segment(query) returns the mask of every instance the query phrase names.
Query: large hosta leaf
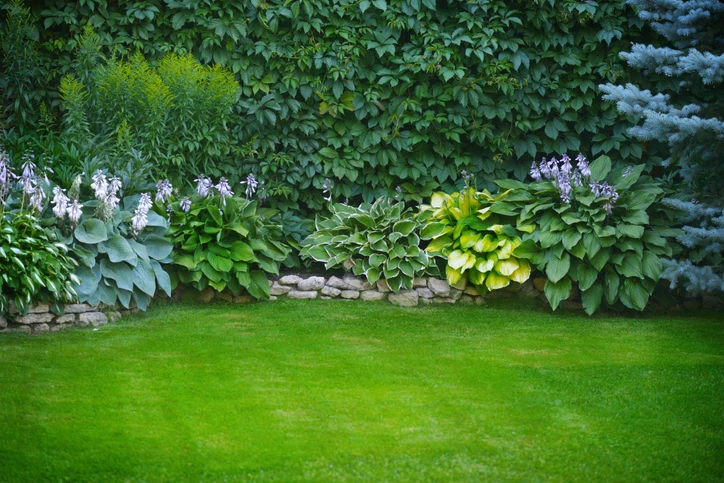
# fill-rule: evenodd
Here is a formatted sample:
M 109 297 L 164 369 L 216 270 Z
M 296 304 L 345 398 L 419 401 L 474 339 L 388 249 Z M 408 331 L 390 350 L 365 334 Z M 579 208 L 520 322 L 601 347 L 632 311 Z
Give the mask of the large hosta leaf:
M 108 239 L 108 234 L 104 223 L 100 220 L 93 218 L 83 220 L 75 229 L 74 234 L 77 240 L 83 243 L 92 244 L 96 244 L 104 241 Z
M 207 260 L 212 267 L 219 272 L 229 272 L 233 267 L 233 262 L 230 258 L 225 258 L 210 251 L 207 254 Z
M 596 283 L 586 290 L 582 292 L 581 297 L 582 304 L 586 313 L 589 315 L 591 315 L 597 311 L 601 304 L 603 296 L 603 288 L 600 283 Z
M 633 278 L 626 278 L 623 283 L 620 293 L 620 301 L 626 306 L 633 309 L 641 311 L 646 307 L 650 294 L 648 290 L 643 285 L 640 280 Z
M 270 285 L 265 273 L 259 270 L 254 270 L 249 273 L 250 279 L 247 290 L 252 297 L 259 299 L 268 299 L 270 296 Z
M 169 274 L 163 269 L 160 263 L 155 260 L 150 260 L 150 264 L 154 272 L 159 289 L 160 287 L 170 298 L 171 294 L 171 282 Z
M 485 285 L 490 291 L 501 289 L 508 286 L 512 280 L 508 276 L 502 275 L 493 271 L 492 271 L 487 274 L 485 281 Z
M 138 259 L 135 252 L 127 240 L 123 236 L 116 234 L 98 245 L 98 249 L 100 253 L 106 253 L 111 262 L 117 263 L 120 262 L 126 262 L 132 266 L 136 265 Z
M 557 282 L 547 281 L 544 287 L 544 293 L 553 310 L 556 310 L 560 303 L 568 298 L 572 287 L 572 283 L 569 277 L 566 276 Z
M 114 280 L 118 288 L 129 291 L 133 290 L 133 277 L 134 279 L 133 268 L 127 263 L 123 262 L 115 263 L 105 258 L 100 261 L 101 272 L 104 277 Z
M 519 268 L 514 272 L 510 276 L 511 280 L 518 283 L 523 283 L 528 280 L 531 274 L 531 267 L 530 263 L 526 260 L 522 259 L 518 259 Z
M 561 280 L 565 276 L 566 276 L 570 268 L 570 255 L 564 252 L 560 258 L 554 256 L 548 263 L 545 270 L 547 277 L 551 282 L 555 283 Z
M 156 260 L 163 260 L 171 254 L 173 246 L 165 237 L 154 235 L 150 235 L 143 240 L 149 257 Z
M 138 264 L 134 267 L 133 272 L 134 277 L 133 282 L 141 291 L 150 296 L 154 296 L 156 285 L 154 271 L 149 262 L 139 258 Z

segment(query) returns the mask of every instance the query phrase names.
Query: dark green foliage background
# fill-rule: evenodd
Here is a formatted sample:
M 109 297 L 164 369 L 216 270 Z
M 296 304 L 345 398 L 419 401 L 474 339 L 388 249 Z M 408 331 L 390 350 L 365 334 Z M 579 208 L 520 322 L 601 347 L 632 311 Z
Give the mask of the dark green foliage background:
M 620 117 L 613 105 L 604 105 L 595 86 L 607 82 L 639 82 L 638 73 L 627 73 L 618 53 L 649 34 L 625 1 L 559 1 L 331 0 L 211 2 L 207 1 L 69 2 L 47 1 L 26 3 L 38 18 L 40 49 L 49 80 L 71 71 L 75 40 L 89 21 L 103 40 L 105 54 L 129 55 L 139 49 L 152 61 L 166 52 L 192 51 L 202 62 L 218 62 L 234 71 L 243 88 L 232 139 L 253 149 L 242 159 L 219 159 L 219 165 L 234 165 L 235 171 L 222 173 L 236 182 L 250 172 L 265 180 L 276 204 L 313 208 L 321 207 L 324 178 L 334 179 L 333 197 L 370 200 L 401 187 L 407 199 L 415 199 L 437 189 L 450 190 L 463 169 L 477 174 L 478 188 L 492 187 L 492 180 L 513 176 L 522 180 L 532 160 L 562 152 L 607 153 L 615 160 L 637 161 L 645 156 L 643 143 L 626 140 L 625 131 L 631 124 Z

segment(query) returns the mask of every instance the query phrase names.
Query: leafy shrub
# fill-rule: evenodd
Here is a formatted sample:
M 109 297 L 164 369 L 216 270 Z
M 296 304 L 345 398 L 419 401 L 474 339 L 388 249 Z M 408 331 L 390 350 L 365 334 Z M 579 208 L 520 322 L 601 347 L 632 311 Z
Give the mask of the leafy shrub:
M 72 302 L 78 298 L 73 286 L 80 282 L 74 274 L 77 263 L 68 254 L 68 247 L 43 229 L 36 218 L 31 213 L 20 213 L 4 214 L 0 208 L 0 265 L 2 269 L 0 275 L 0 315 L 9 312 L 9 302 L 13 301 L 21 313 L 26 313 L 31 306 L 39 302 L 50 302 L 56 312 L 62 313 L 63 302 Z
M 631 124 L 600 99 L 595 86 L 604 82 L 639 83 L 640 73 L 626 71 L 618 54 L 650 32 L 624 0 L 607 2 L 441 1 L 437 0 L 296 2 L 273 0 L 262 2 L 205 2 L 202 8 L 188 8 L 188 3 L 151 0 L 140 2 L 62 2 L 42 0 L 32 2 L 40 36 L 41 55 L 53 59 L 53 68 L 42 76 L 57 80 L 58 72 L 67 73 L 84 27 L 92 21 L 106 56 L 114 51 L 127 58 L 140 49 L 151 64 L 169 52 L 191 52 L 201 63 L 218 63 L 235 73 L 244 94 L 229 125 L 234 139 L 251 144 L 256 153 L 220 169 L 234 182 L 250 171 L 261 177 L 265 166 L 279 168 L 273 175 L 283 201 L 318 209 L 325 205 L 319 191 L 325 177 L 336 177 L 335 196 L 370 202 L 409 182 L 415 189 L 405 190 L 408 199 L 425 190 L 452 192 L 455 175 L 462 169 L 477 172 L 479 186 L 492 190 L 494 180 L 514 176 L 522 181 L 535 154 L 571 151 L 604 152 L 623 160 L 642 159 L 645 145 L 623 135 Z M 656 159 L 648 147 L 646 160 Z
M 420 240 L 418 233 L 419 225 L 411 209 L 405 209 L 403 202 L 394 203 L 386 198 L 380 198 L 372 204 L 363 204 L 357 207 L 337 203 L 330 206 L 331 213 L 330 217 L 318 218 L 315 223 L 316 231 L 303 241 L 300 253 L 302 257 L 324 263 L 326 269 L 342 267 L 349 269 L 356 275 L 364 275 L 370 284 L 374 284 L 380 279 L 386 280 L 391 290 L 396 292 L 403 288 L 412 289 L 414 278 L 422 275 L 434 268 L 425 252 L 419 248 Z
M 81 301 L 94 305 L 102 303 L 113 305 L 118 303 L 127 308 L 133 304 L 145 311 L 158 287 L 171 295 L 170 278 L 161 265 L 169 262 L 172 245 L 165 237 L 168 222 L 163 217 L 148 211 L 151 205 L 148 194 L 129 197 L 121 201 L 118 197 L 122 185 L 118 178 L 107 179 L 100 170 L 92 177 L 96 200 L 79 204 L 80 176 L 68 194 L 56 186 L 53 202 L 53 211 L 58 221 L 57 232 L 70 247 L 72 255 L 81 263 L 76 272 L 81 281 L 76 290 Z
M 514 256 L 514 251 L 522 242 L 516 226 L 516 213 L 505 200 L 510 194 L 510 190 L 495 196 L 486 191 L 479 192 L 469 185 L 465 190 L 448 195 L 443 193 L 433 193 L 430 206 L 423 207 L 421 217 L 426 223 L 421 232 L 421 238 L 431 241 L 425 250 L 429 253 L 444 260 L 446 265 L 445 273 L 448 281 L 452 286 L 465 278 L 476 287 L 481 294 L 508 286 L 511 281 L 522 283 L 530 277 L 531 267 L 527 260 Z
M 531 173 L 535 181 L 529 184 L 509 180 L 497 182 L 503 189 L 516 189 L 521 195 L 517 204 L 520 210 L 518 223 L 525 226 L 534 225 L 534 231 L 524 237 L 523 243 L 514 251 L 514 255 L 528 259 L 546 274 L 545 294 L 553 309 L 570 296 L 573 282 L 577 282 L 585 311 L 589 314 L 596 312 L 604 299 L 609 305 L 619 301 L 629 308 L 643 310 L 662 273 L 661 256 L 672 256 L 673 246 L 667 238 L 681 232 L 671 228 L 674 211 L 659 203 L 664 193 L 658 182 L 643 174 L 644 165 L 612 170 L 610 157 L 602 156 L 589 165 L 583 156 L 579 154 L 577 168 L 573 168 L 570 158 L 564 155 L 560 160 L 541 161 L 540 168 L 534 164 Z
M 168 187 L 165 196 L 160 190 L 154 208 L 159 215 L 166 215 L 168 209 L 171 218 L 168 234 L 174 245 L 172 260 L 172 283 L 174 287 L 180 283 L 189 284 L 198 290 L 203 290 L 209 286 L 218 291 L 228 289 L 235 294 L 244 289 L 254 298 L 269 298 L 270 286 L 266 273 L 278 274 L 281 263 L 288 259 L 290 249 L 282 240 L 281 228 L 266 221 L 257 212 L 257 202 L 234 196 L 224 178 L 216 185 L 202 175 L 198 180 L 198 194 L 192 197 L 176 198 Z

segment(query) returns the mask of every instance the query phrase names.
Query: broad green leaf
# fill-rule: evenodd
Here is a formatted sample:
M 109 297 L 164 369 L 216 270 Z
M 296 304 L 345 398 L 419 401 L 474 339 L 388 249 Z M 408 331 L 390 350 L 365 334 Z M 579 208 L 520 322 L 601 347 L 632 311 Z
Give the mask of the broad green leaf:
M 150 264 L 154 272 L 159 289 L 160 288 L 165 292 L 167 296 L 171 297 L 171 281 L 168 273 L 164 270 L 159 262 L 155 260 L 150 260 Z
M 427 224 L 423 227 L 420 233 L 420 237 L 425 240 L 434 238 L 446 232 L 451 231 L 448 225 L 436 222 Z
M 601 304 L 603 296 L 603 288 L 600 283 L 596 283 L 589 288 L 581 293 L 581 300 L 585 311 L 589 316 L 596 312 L 599 308 Z
M 566 276 L 570 268 L 570 255 L 565 252 L 561 258 L 556 257 L 552 257 L 546 266 L 546 270 L 545 270 L 547 277 L 551 282 L 556 283 Z
M 494 268 L 496 272 L 507 277 L 511 277 L 512 275 L 520 266 L 518 262 L 515 258 L 509 258 L 507 259 L 501 260 L 496 263 Z
M 247 290 L 252 297 L 259 299 L 268 299 L 270 296 L 270 284 L 264 272 L 257 270 L 250 271 L 250 283 Z
M 562 301 L 568 299 L 572 287 L 572 283 L 569 277 L 567 276 L 554 283 L 550 280 L 546 281 L 544 288 L 544 292 L 547 299 L 553 310 L 556 310 Z
M 656 282 L 660 279 L 663 268 L 662 263 L 658 256 L 647 250 L 643 254 L 642 265 L 642 269 L 643 275 Z
M 235 261 L 253 262 L 257 260 L 252 249 L 246 242 L 238 240 L 233 242 L 231 248 L 229 249 L 230 253 L 230 258 Z M 328 256 L 324 249 L 320 249 L 324 254 L 324 258 L 321 260 L 316 257 L 314 253 L 309 254 L 316 260 L 322 261 L 326 260 Z
M 102 242 L 98 246 L 98 251 L 101 253 L 106 253 L 111 262 L 117 263 L 120 262 L 126 262 L 132 266 L 136 265 L 138 259 L 135 252 L 127 240 L 122 236 L 117 234 Z
M 566 250 L 571 251 L 576 244 L 581 240 L 582 236 L 578 231 L 572 228 L 565 231 L 562 239 L 563 245 L 566 249 Z
M 591 176 L 591 180 L 597 180 L 600 182 L 605 180 L 611 169 L 612 164 L 610 158 L 604 155 L 595 160 L 590 164 Z
M 595 256 L 588 258 L 594 268 L 600 272 L 608 262 L 610 257 L 611 252 L 611 248 L 601 248 Z
M 233 267 L 233 262 L 230 258 L 225 258 L 210 251 L 207 254 L 207 260 L 214 270 L 224 273 L 231 271 Z
M 593 285 L 596 280 L 598 276 L 598 271 L 586 263 L 585 262 L 579 264 L 577 271 L 578 281 L 580 290 L 584 291 L 589 289 Z
M 625 277 L 643 278 L 643 273 L 642 258 L 634 253 L 626 253 L 623 258 L 622 262 L 616 266 L 618 272 Z
M 517 261 L 519 265 L 518 269 L 513 272 L 510 276 L 511 280 L 518 283 L 523 283 L 530 278 L 531 273 L 532 269 L 531 264 L 527 260 L 523 259 L 518 259 Z
M 118 288 L 124 290 L 133 291 L 134 275 L 132 267 L 127 263 L 123 262 L 115 263 L 105 258 L 100 260 L 101 274 L 105 277 L 114 280 Z
M 587 233 L 583 235 L 583 241 L 586 254 L 589 260 L 593 259 L 598 253 L 601 249 L 601 244 L 597 236 L 593 233 Z
M 93 218 L 89 218 L 80 223 L 75 229 L 74 232 L 75 238 L 82 243 L 91 244 L 96 244 L 104 241 L 108 239 L 108 235 L 105 224 L 100 220 Z
M 604 287 L 605 288 L 604 292 L 606 299 L 607 303 L 611 305 L 617 301 L 619 292 L 620 280 L 619 276 L 612 270 L 606 270 L 604 277 L 605 284 Z
M 485 281 L 485 285 L 490 291 L 501 289 L 509 285 L 511 281 L 510 277 L 492 271 L 487 274 Z
M 155 275 L 153 269 L 148 261 L 139 258 L 137 265 L 133 269 L 133 284 L 143 292 L 150 296 L 154 295 L 156 286 L 155 279 Z
M 641 311 L 646 307 L 650 294 L 642 284 L 640 280 L 629 278 L 625 278 L 620 293 L 620 301 L 627 307 Z
M 404 236 L 409 235 L 414 230 L 415 226 L 415 222 L 411 221 L 401 221 L 393 224 L 393 231 L 400 233 Z
M 644 233 L 644 226 L 623 224 L 619 224 L 617 227 L 618 232 L 625 236 L 637 239 L 641 239 Z

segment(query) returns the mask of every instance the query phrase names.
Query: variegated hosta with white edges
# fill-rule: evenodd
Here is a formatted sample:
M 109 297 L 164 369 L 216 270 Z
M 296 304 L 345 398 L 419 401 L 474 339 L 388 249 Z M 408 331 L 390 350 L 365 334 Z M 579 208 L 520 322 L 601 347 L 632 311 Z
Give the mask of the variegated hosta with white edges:
M 425 250 L 431 255 L 446 259 L 446 279 L 452 286 L 465 278 L 478 289 L 481 294 L 506 287 L 512 282 L 523 283 L 531 276 L 531 264 L 526 260 L 513 256 L 513 252 L 522 242 L 519 231 L 532 231 L 535 226 L 516 226 L 516 207 L 504 200 L 512 195 L 510 190 L 492 196 L 487 190 L 478 193 L 472 186 L 450 195 L 438 192 L 432 195 L 431 204 L 422 207 L 420 217 L 425 223 L 421 231 L 421 239 L 431 240 Z

